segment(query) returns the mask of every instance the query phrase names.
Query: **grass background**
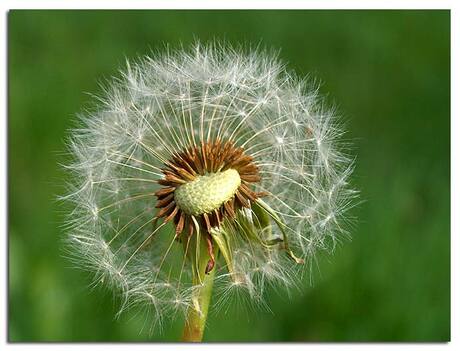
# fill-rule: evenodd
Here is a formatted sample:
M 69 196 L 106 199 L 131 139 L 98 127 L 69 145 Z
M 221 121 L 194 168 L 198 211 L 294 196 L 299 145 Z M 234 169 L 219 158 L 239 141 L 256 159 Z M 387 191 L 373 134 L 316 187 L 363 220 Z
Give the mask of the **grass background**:
M 118 301 L 102 289 L 88 290 L 88 274 L 71 268 L 62 251 L 62 213 L 66 209 L 54 199 L 61 190 L 65 174 L 59 167 L 67 129 L 72 125 L 73 116 L 92 99 L 85 92 L 100 93 L 98 82 L 116 74 L 126 58 L 132 58 L 162 47 L 166 43 L 173 47 L 193 41 L 224 38 L 231 43 L 259 44 L 281 50 L 281 58 L 301 76 L 309 74 L 323 82 L 321 91 L 336 103 L 347 121 L 349 137 L 355 140 L 357 165 L 353 180 L 365 202 L 353 212 L 359 219 L 353 233 L 354 241 L 344 243 L 333 256 L 320 256 L 320 272 L 314 273 L 315 285 L 287 299 L 282 292 L 270 291 L 271 312 L 236 308 L 211 314 L 205 340 L 210 341 L 445 341 L 450 339 L 450 24 L 449 11 L 12 11 L 8 13 L 9 45 L 8 197 L 9 209 L 9 341 L 116 341 L 177 340 L 181 332 L 181 321 L 165 325 L 164 333 L 149 335 L 144 317 L 132 313 L 114 321 Z

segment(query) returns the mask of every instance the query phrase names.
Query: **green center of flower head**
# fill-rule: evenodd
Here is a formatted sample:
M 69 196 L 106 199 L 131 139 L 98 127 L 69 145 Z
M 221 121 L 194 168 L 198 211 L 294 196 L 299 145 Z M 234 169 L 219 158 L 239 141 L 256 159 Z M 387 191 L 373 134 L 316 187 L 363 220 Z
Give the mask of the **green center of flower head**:
M 180 186 L 174 191 L 174 199 L 178 207 L 187 214 L 197 216 L 205 213 L 209 213 L 217 209 L 223 204 L 232 198 L 236 193 L 241 183 L 239 172 L 233 169 L 228 169 L 224 171 L 198 176 L 194 180 Z

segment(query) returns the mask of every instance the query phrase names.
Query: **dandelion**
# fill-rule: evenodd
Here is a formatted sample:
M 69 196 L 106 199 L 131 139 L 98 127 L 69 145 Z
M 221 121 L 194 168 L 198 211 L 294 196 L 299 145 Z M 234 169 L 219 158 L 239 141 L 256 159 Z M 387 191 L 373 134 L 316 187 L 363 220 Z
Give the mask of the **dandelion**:
M 190 49 L 168 52 L 129 63 L 119 78 L 110 83 L 94 109 L 81 116 L 81 127 L 73 131 L 69 144 L 73 160 L 67 167 L 73 174 L 69 194 L 63 198 L 73 203 L 69 219 L 68 241 L 75 261 L 95 274 L 95 283 L 106 283 L 122 295 L 121 311 L 134 306 L 147 307 L 157 326 L 167 317 L 183 315 L 185 319 L 183 341 L 201 341 L 214 284 L 216 289 L 215 307 L 224 306 L 232 295 L 264 304 L 264 290 L 270 285 L 289 291 L 309 268 L 318 250 L 331 250 L 342 235 L 346 234 L 344 212 L 352 206 L 355 193 L 347 184 L 353 166 L 337 140 L 343 135 L 332 112 L 325 108 L 315 89 L 288 72 L 275 55 L 260 51 L 245 51 L 222 46 L 197 44 Z

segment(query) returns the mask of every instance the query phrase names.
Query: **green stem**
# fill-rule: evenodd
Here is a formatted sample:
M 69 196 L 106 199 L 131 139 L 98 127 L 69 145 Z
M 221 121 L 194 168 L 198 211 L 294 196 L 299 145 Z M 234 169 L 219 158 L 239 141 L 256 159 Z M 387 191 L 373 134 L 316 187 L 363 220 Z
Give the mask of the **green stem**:
M 193 293 L 193 305 L 189 309 L 183 332 L 182 341 L 189 342 L 201 342 L 202 340 L 207 317 L 207 315 L 211 298 L 216 268 L 215 267 L 207 274 L 203 274 L 202 277 L 201 282 L 194 278 L 193 284 L 200 287 Z

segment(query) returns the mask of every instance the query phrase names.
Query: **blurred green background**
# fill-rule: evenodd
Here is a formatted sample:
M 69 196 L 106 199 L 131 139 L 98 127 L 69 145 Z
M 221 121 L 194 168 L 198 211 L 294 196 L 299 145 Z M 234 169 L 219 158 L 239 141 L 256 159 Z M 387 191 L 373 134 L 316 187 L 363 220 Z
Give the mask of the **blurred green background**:
M 98 83 L 116 74 L 126 58 L 132 58 L 163 47 L 165 43 L 175 47 L 195 40 L 224 39 L 231 43 L 257 44 L 281 50 L 280 57 L 301 76 L 309 74 L 323 82 L 321 90 L 337 106 L 347 122 L 348 138 L 353 140 L 357 159 L 353 182 L 360 191 L 363 203 L 352 211 L 358 219 L 352 231 L 353 240 L 340 246 L 333 256 L 321 255 L 314 284 L 286 299 L 284 292 L 269 291 L 272 313 L 257 309 L 246 310 L 237 307 L 211 313 L 205 341 L 447 341 L 450 336 L 450 11 L 11 11 L 8 16 L 9 40 L 9 170 L 9 337 L 11 341 L 117 341 L 178 340 L 182 326 L 179 320 L 165 325 L 163 333 L 150 335 L 144 316 L 132 312 L 114 320 L 118 305 L 111 293 L 99 288 L 90 291 L 88 275 L 71 267 L 62 250 L 62 219 L 65 208 L 54 199 L 61 192 L 65 174 L 57 163 L 63 160 L 64 140 L 76 114 L 92 100 L 86 92 L 100 93 Z

